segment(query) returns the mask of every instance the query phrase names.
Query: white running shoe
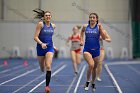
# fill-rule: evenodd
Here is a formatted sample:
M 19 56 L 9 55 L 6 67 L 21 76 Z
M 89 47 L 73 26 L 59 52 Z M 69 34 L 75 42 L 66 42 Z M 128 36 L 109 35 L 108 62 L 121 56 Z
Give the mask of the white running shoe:
M 97 79 L 96 77 L 97 81 L 102 81 L 98 76 Z
M 86 82 L 84 88 L 87 92 L 88 91 L 90 82 Z
M 92 91 L 95 92 L 96 89 L 95 84 L 92 84 L 91 87 L 92 87 Z

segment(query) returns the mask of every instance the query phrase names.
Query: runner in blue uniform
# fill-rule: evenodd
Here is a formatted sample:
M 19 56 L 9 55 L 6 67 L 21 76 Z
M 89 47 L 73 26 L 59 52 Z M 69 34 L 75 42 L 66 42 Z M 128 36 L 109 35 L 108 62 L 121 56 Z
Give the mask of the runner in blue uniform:
M 50 93 L 49 82 L 50 84 L 51 74 L 51 68 L 52 60 L 54 53 L 54 48 L 52 38 L 54 31 L 55 27 L 56 28 L 55 24 L 51 23 L 50 20 L 51 22 L 51 17 L 52 17 L 50 12 L 48 11 L 45 12 L 41 10 L 35 10 L 33 11 L 37 13 L 37 14 L 36 18 L 40 18 L 42 20 L 40 21 L 39 21 L 36 27 L 36 31 L 34 37 L 34 39 L 37 43 L 37 48 L 36 46 L 37 52 L 37 54 L 40 65 L 41 70 L 43 73 L 45 68 L 46 72 L 46 84 L 45 91 L 46 93 Z
M 84 25 L 81 32 L 81 45 L 83 45 L 84 44 L 84 45 L 83 54 L 84 58 L 88 64 L 87 76 L 87 80 L 84 87 L 85 90 L 88 90 L 89 87 L 88 87 L 90 83 L 90 77 L 92 74 L 92 78 L 91 82 L 92 86 L 92 90 L 95 91 L 96 88 L 95 87 L 96 71 L 97 66 L 99 61 L 100 49 L 100 45 L 99 41 L 100 39 L 100 35 L 101 35 L 103 40 L 105 39 L 106 35 L 101 24 L 102 23 L 98 23 L 98 15 L 95 13 L 91 13 L 89 16 L 89 24 Z M 84 42 L 82 41 L 84 41 L 83 38 L 84 40 L 84 35 L 85 33 L 85 45 Z

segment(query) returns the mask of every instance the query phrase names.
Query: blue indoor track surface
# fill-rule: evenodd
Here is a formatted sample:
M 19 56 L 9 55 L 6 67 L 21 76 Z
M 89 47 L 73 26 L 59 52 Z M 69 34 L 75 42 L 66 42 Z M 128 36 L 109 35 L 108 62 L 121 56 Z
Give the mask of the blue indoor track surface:
M 22 59 L 7 59 L 5 60 L 1 59 L 0 62 L 0 93 L 45 93 L 44 88 L 45 90 L 45 72 L 41 72 L 39 66 L 37 59 L 30 59 L 26 60 Z M 140 61 L 129 60 L 119 61 L 120 60 L 114 61 L 109 61 L 105 60 L 103 66 L 103 68 L 101 76 L 102 82 L 96 81 L 96 90 L 94 93 L 140 93 Z M 82 61 L 78 67 L 78 76 L 75 76 L 74 73 L 72 63 L 70 59 L 53 59 L 52 68 L 52 76 L 50 84 L 51 92 L 52 93 L 93 93 L 90 86 L 88 91 L 84 91 L 84 85 L 86 81 L 86 73 L 88 66 L 86 62 L 87 61 L 82 60 Z

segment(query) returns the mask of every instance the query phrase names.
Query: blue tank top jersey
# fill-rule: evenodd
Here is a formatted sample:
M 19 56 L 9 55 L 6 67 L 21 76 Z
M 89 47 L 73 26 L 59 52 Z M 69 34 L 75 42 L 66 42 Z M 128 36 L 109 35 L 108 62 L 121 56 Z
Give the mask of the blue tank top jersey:
M 100 37 L 100 33 L 98 28 L 98 24 L 96 24 L 94 28 L 91 28 L 89 24 L 88 25 L 85 30 L 85 44 L 84 48 L 89 49 L 99 49 L 100 47 L 100 42 L 99 44 Z
M 39 38 L 42 42 L 47 44 L 47 46 L 53 46 L 52 37 L 54 32 L 54 28 L 53 28 L 51 23 L 50 22 L 50 27 L 47 27 L 45 22 L 43 22 L 43 27 L 40 32 L 39 37 Z

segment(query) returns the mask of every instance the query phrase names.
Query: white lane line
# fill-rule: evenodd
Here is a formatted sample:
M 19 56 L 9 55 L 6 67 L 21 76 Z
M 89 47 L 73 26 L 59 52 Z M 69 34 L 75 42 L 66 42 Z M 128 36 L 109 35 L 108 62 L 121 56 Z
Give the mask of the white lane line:
M 3 85 L 1 86 L 8 87 L 18 87 L 16 86 L 21 87 L 24 85 Z M 53 87 L 69 87 L 71 85 L 50 85 Z M 115 88 L 117 86 L 95 86 L 98 87 L 106 87 L 110 88 L 114 87 Z M 28 87 L 32 87 L 36 85 L 34 84 L 30 85 L 28 85 Z M 79 87 L 83 87 L 85 85 L 79 85 Z M 39 86 L 41 87 L 45 86 L 43 85 Z M 71 86 L 74 87 L 76 85 Z
M 0 83 L 0 86 L 7 83 L 12 81 L 16 79 L 24 76 L 35 71 L 39 69 L 40 68 L 35 68 L 37 69 L 34 69 L 30 71 L 28 71 L 18 76 L 4 82 Z
M 69 93 L 74 83 L 77 78 L 77 76 L 75 76 L 73 80 L 69 86 L 68 91 L 67 89 L 66 93 Z M 80 72 L 83 66 L 80 67 L 78 72 Z
M 0 79 L 8 76 L 12 76 L 17 75 L 17 73 L 21 72 L 25 70 L 25 71 L 29 69 L 30 67 L 26 68 L 25 68 L 18 70 L 14 71 L 14 73 L 4 74 L 4 75 L 0 77 Z
M 3 73 L 5 73 L 9 71 L 17 69 L 23 67 L 23 65 L 18 65 L 20 66 L 17 66 L 13 68 L 4 70 L 0 72 L 0 74 Z
M 111 72 L 107 64 L 104 65 L 104 66 L 106 70 L 110 76 L 113 81 L 113 82 L 117 89 L 118 93 L 122 93 L 122 91 L 117 82 L 115 78 Z
M 96 86 L 96 88 L 116 88 L 116 86 Z M 78 86 L 83 88 L 84 85 L 83 85 Z M 87 91 L 86 93 L 88 93 Z
M 12 70 L 17 69 L 23 67 L 24 67 L 24 65 L 20 65 L 18 66 L 17 66 L 11 69 L 14 69 Z
M 119 62 L 107 63 L 107 65 L 120 65 L 133 64 L 140 64 L 140 61 L 133 61 L 129 62 Z
M 7 69 L 2 71 L 1 70 L 0 74 L 3 73 L 5 73 L 11 70 L 12 69 Z
M 32 92 L 42 84 L 47 81 L 45 80 L 44 80 L 41 82 L 29 91 L 28 93 L 31 93 Z M 63 66 L 53 73 L 51 76 L 52 77 L 58 73 L 59 72 L 67 66 L 65 65 L 63 65 Z
M 30 84 L 40 78 L 46 74 L 43 74 L 39 76 L 37 75 L 33 75 L 31 76 L 36 76 L 36 78 L 29 82 L 23 86 L 23 85 L 21 86 L 20 84 L 21 87 L 16 90 L 13 92 L 11 93 L 15 93 L 19 91 L 25 87 L 27 86 L 31 86 L 28 84 Z M 51 69 L 56 69 L 58 66 L 58 65 L 54 67 Z M 59 64 L 62 65 L 64 63 Z M 36 85 L 31 85 L 34 86 Z
M 28 85 L 40 78 L 46 74 L 42 74 L 41 76 L 37 77 L 23 86 L 19 88 L 13 92 L 11 93 L 15 93 L 19 91 Z
M 128 65 L 128 69 L 129 68 L 135 72 L 139 75 L 140 75 L 140 71 L 139 71 L 133 67 Z
M 82 70 L 79 78 L 75 88 L 73 93 L 77 93 L 77 90 L 81 80 L 84 72 L 86 68 L 86 65 L 85 65 Z

